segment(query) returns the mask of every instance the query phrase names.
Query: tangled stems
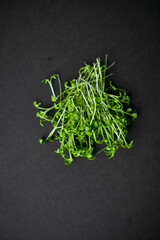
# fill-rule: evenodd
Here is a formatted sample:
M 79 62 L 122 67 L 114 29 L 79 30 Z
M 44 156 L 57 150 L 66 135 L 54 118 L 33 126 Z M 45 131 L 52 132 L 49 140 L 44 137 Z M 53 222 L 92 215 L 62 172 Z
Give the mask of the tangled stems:
M 126 137 L 128 132 L 127 128 L 131 121 L 137 118 L 137 112 L 132 110 L 133 109 L 129 107 L 130 99 L 126 91 L 118 88 L 111 82 L 107 82 L 106 79 L 113 74 L 106 74 L 108 69 L 113 66 L 115 62 L 108 66 L 107 63 L 107 56 L 106 54 L 105 64 L 102 66 L 100 58 L 96 58 L 96 62 L 91 65 L 87 64 L 79 70 L 79 77 L 63 84 L 65 88 L 63 92 L 61 90 L 61 84 L 59 75 L 55 74 L 49 79 L 42 80 L 44 83 L 48 83 L 52 92 L 51 99 L 53 106 L 49 108 L 41 107 L 41 103 L 34 102 L 34 106 L 38 109 L 37 116 L 40 120 L 40 123 L 43 127 L 43 122 L 46 121 L 50 122 L 53 128 L 46 139 L 39 138 L 40 143 L 44 144 L 48 141 L 53 141 L 53 139 L 59 140 L 61 146 L 55 151 L 63 156 L 66 166 L 72 163 L 74 157 L 86 157 L 90 160 L 93 160 L 100 152 L 104 151 L 111 159 L 115 154 L 119 147 L 127 148 L 131 148 L 133 141 L 127 144 Z M 56 97 L 52 82 L 57 79 L 59 83 L 60 94 Z M 95 143 L 100 144 L 104 143 L 105 147 L 94 155 L 94 149 Z M 55 109 L 55 113 L 51 117 L 51 110 Z

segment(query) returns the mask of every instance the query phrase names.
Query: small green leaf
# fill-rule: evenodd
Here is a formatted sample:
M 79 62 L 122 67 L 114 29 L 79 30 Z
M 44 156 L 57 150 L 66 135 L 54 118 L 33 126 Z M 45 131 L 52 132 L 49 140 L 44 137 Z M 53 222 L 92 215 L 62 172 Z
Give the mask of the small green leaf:
M 56 77 L 60 75 L 57 74 L 55 74 L 51 76 L 50 80 L 54 79 L 58 78 Z
M 60 149 L 58 149 L 54 152 L 59 153 L 60 153 Z
M 33 104 L 37 109 L 41 104 L 41 102 L 37 103 L 38 102 L 34 101 Z
M 57 97 L 56 97 L 52 95 L 51 96 L 51 101 L 56 102 L 57 101 Z
M 37 117 L 37 118 L 41 116 L 40 112 L 41 112 L 40 110 L 39 113 L 38 111 L 36 115 Z
M 132 108 L 127 108 L 126 112 L 132 112 Z
M 137 117 L 137 113 L 132 113 L 131 115 L 135 120 Z
M 42 138 L 39 138 L 39 140 L 40 144 L 44 144 L 44 146 L 46 142 L 47 141 Z
M 46 84 L 50 82 L 50 80 L 48 79 L 43 79 L 41 82 Z

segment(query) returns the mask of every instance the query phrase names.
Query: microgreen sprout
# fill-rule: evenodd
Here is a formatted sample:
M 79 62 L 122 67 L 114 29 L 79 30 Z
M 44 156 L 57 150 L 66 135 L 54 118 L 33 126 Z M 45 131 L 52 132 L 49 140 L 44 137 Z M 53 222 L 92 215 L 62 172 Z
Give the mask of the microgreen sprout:
M 49 84 L 51 91 L 51 101 L 53 102 L 53 106 L 49 107 L 41 107 L 41 103 L 34 102 L 34 106 L 38 109 L 37 116 L 40 120 L 41 127 L 45 121 L 50 122 L 53 128 L 46 139 L 40 138 L 39 143 L 44 144 L 48 141 L 59 140 L 61 146 L 55 151 L 63 157 L 66 165 L 72 164 L 74 157 L 85 157 L 92 161 L 102 151 L 111 158 L 114 156 L 119 147 L 128 148 L 132 148 L 133 140 L 129 144 L 126 139 L 128 132 L 127 128 L 131 121 L 137 118 L 137 112 L 130 107 L 130 98 L 126 91 L 115 86 L 112 81 L 108 81 L 108 77 L 112 75 L 112 73 L 106 74 L 109 68 L 113 66 L 115 62 L 108 66 L 107 63 L 107 56 L 106 54 L 105 64 L 101 64 L 101 59 L 98 57 L 93 65 L 86 64 L 80 69 L 78 78 L 64 83 L 65 90 L 62 93 L 61 88 L 61 83 L 59 75 L 57 74 L 52 75 L 50 79 L 44 79 L 42 82 Z M 59 85 L 59 94 L 57 97 L 53 87 L 53 83 L 57 78 Z M 95 154 L 94 148 L 95 144 L 105 144 L 105 147 Z M 51 117 L 51 110 L 55 110 L 53 115 Z

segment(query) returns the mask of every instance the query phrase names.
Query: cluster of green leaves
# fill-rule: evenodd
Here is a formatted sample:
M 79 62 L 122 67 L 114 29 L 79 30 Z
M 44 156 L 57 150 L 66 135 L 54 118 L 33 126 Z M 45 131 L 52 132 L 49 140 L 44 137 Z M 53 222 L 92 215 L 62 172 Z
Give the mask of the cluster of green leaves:
M 107 83 L 106 79 L 113 74 L 106 74 L 108 70 L 115 62 L 108 66 L 107 63 L 107 54 L 103 66 L 99 57 L 93 65 L 86 64 L 80 69 L 78 78 L 64 83 L 65 90 L 62 93 L 61 88 L 60 76 L 56 74 L 49 79 L 42 80 L 43 82 L 49 84 L 52 93 L 51 100 L 53 102 L 53 106 L 48 108 L 41 107 L 41 103 L 34 102 L 34 106 L 38 109 L 37 116 L 40 120 L 40 124 L 43 126 L 44 121 L 50 122 L 52 124 L 53 128 L 46 139 L 39 138 L 40 143 L 44 144 L 48 141 L 53 141 L 53 139 L 59 140 L 61 146 L 55 151 L 63 156 L 66 166 L 72 163 L 74 157 L 86 157 L 90 160 L 93 160 L 99 153 L 103 151 L 112 158 L 119 147 L 130 148 L 133 142 L 127 143 L 126 138 L 128 132 L 127 128 L 131 121 L 137 118 L 137 112 L 132 110 L 129 106 L 130 102 L 130 98 L 125 90 L 120 89 L 113 85 L 111 81 Z M 53 82 L 56 78 L 59 82 L 60 94 L 56 97 L 53 86 Z M 100 144 L 104 143 L 105 147 L 97 153 L 94 153 L 94 149 L 95 143 Z M 53 109 L 55 110 L 53 116 L 50 114 Z

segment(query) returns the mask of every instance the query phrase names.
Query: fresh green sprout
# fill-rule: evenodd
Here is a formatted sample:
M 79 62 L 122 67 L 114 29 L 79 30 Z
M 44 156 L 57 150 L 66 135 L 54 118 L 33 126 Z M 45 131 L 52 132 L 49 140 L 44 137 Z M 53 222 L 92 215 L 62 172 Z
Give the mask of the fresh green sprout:
M 108 56 L 106 55 L 104 66 L 101 63 L 101 59 L 98 57 L 93 65 L 86 64 L 80 69 L 78 78 L 64 83 L 65 90 L 62 93 L 61 88 L 61 83 L 59 75 L 57 74 L 52 75 L 50 79 L 44 79 L 42 82 L 49 84 L 51 91 L 51 101 L 53 102 L 53 106 L 48 108 L 44 107 L 41 107 L 41 103 L 34 102 L 34 106 L 38 109 L 37 116 L 40 120 L 41 127 L 45 121 L 50 122 L 53 128 L 46 139 L 40 138 L 39 143 L 44 144 L 48 141 L 53 141 L 53 139 L 59 140 L 61 146 L 56 150 L 64 159 L 65 164 L 68 165 L 73 162 L 74 157 L 85 157 L 92 161 L 102 151 L 111 158 L 114 156 L 119 147 L 126 148 L 132 148 L 133 140 L 129 143 L 125 140 L 128 133 L 127 128 L 131 121 L 137 118 L 137 112 L 130 107 L 130 97 L 125 90 L 117 88 L 113 83 L 105 80 L 113 73 L 107 75 L 107 70 L 113 66 L 115 62 L 108 66 L 107 61 Z M 57 79 L 58 80 L 60 92 L 58 96 L 56 96 L 53 86 L 53 82 Z M 94 149 L 95 143 L 100 144 L 105 144 L 105 148 L 94 154 Z M 51 117 L 51 110 L 55 109 L 55 113 Z

